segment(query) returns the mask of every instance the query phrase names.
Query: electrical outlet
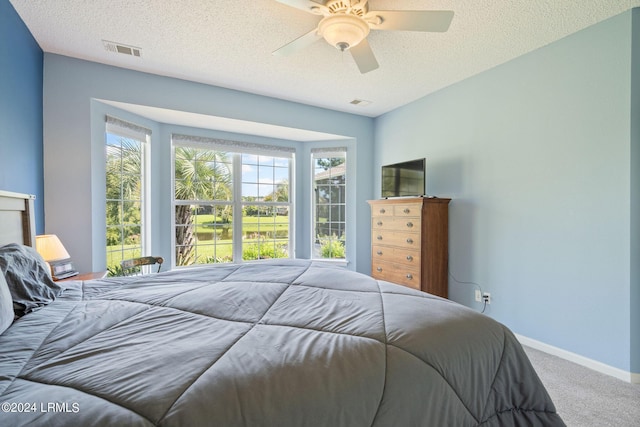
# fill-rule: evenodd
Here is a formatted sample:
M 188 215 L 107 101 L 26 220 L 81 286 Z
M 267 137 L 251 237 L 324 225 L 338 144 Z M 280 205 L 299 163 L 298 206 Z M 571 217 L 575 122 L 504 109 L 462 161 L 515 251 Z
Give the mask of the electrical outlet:
M 475 290 L 475 301 L 478 302 L 482 302 L 482 295 L 480 290 Z
M 483 300 L 488 304 L 491 304 L 491 294 L 488 292 L 484 292 L 483 296 Z

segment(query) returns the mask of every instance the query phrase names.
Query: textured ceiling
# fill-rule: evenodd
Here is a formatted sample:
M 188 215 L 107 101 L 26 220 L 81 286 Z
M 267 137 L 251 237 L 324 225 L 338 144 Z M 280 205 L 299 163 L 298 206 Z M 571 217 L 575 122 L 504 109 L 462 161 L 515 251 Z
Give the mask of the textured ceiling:
M 435 33 L 372 31 L 368 39 L 380 65 L 380 69 L 361 75 L 349 54 L 344 54 L 321 40 L 289 57 L 272 56 L 271 52 L 314 28 L 320 17 L 270 0 L 9 0 L 44 51 L 156 74 L 180 78 L 367 116 L 374 117 L 608 18 L 640 5 L 638 0 L 369 0 L 371 10 L 453 10 L 455 14 L 448 33 Z M 142 58 L 117 54 L 104 49 L 102 39 L 142 48 Z M 372 101 L 368 106 L 354 106 L 349 103 L 354 99 Z

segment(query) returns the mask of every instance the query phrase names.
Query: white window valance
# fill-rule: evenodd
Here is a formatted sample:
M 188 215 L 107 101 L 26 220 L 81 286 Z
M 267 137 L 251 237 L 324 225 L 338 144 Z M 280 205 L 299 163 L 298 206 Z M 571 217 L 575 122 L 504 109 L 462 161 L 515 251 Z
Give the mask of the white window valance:
M 344 157 L 347 151 L 347 147 L 325 147 L 321 148 L 312 148 L 311 153 L 314 158 L 323 157 L 327 158 L 334 157 Z
M 311 149 L 311 153 L 333 153 L 335 152 L 339 153 L 343 153 L 347 151 L 347 147 L 322 147 L 318 148 L 313 148 Z
M 107 132 L 121 134 L 121 135 L 144 141 L 147 137 L 151 135 L 152 131 L 149 129 L 134 123 L 126 121 L 106 114 L 105 119 L 107 126 Z
M 295 148 L 291 147 L 271 145 L 223 139 L 195 136 L 176 134 L 172 134 L 172 140 L 173 144 L 181 145 L 194 146 L 210 149 L 217 149 L 223 151 L 227 151 L 241 153 L 257 154 L 270 155 L 278 157 L 291 157 L 295 152 Z

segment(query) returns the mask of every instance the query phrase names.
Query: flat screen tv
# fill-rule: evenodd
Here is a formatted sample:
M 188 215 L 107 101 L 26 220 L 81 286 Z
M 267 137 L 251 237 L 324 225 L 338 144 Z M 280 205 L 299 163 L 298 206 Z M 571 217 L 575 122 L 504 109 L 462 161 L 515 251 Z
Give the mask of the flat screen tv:
M 425 178 L 426 158 L 414 160 L 382 166 L 381 195 L 383 198 L 396 197 L 421 196 L 425 195 Z

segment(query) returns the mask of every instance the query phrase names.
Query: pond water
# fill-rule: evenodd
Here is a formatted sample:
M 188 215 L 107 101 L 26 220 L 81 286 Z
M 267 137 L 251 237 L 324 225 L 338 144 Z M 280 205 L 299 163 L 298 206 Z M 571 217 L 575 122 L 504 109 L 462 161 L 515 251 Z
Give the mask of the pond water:
M 244 239 L 255 239 L 259 238 L 268 239 L 285 239 L 289 237 L 288 229 L 283 230 L 257 231 L 252 230 L 244 232 Z M 231 230 L 226 231 L 220 230 L 219 231 L 201 232 L 195 232 L 198 241 L 225 240 L 232 240 L 232 236 L 233 234 Z

